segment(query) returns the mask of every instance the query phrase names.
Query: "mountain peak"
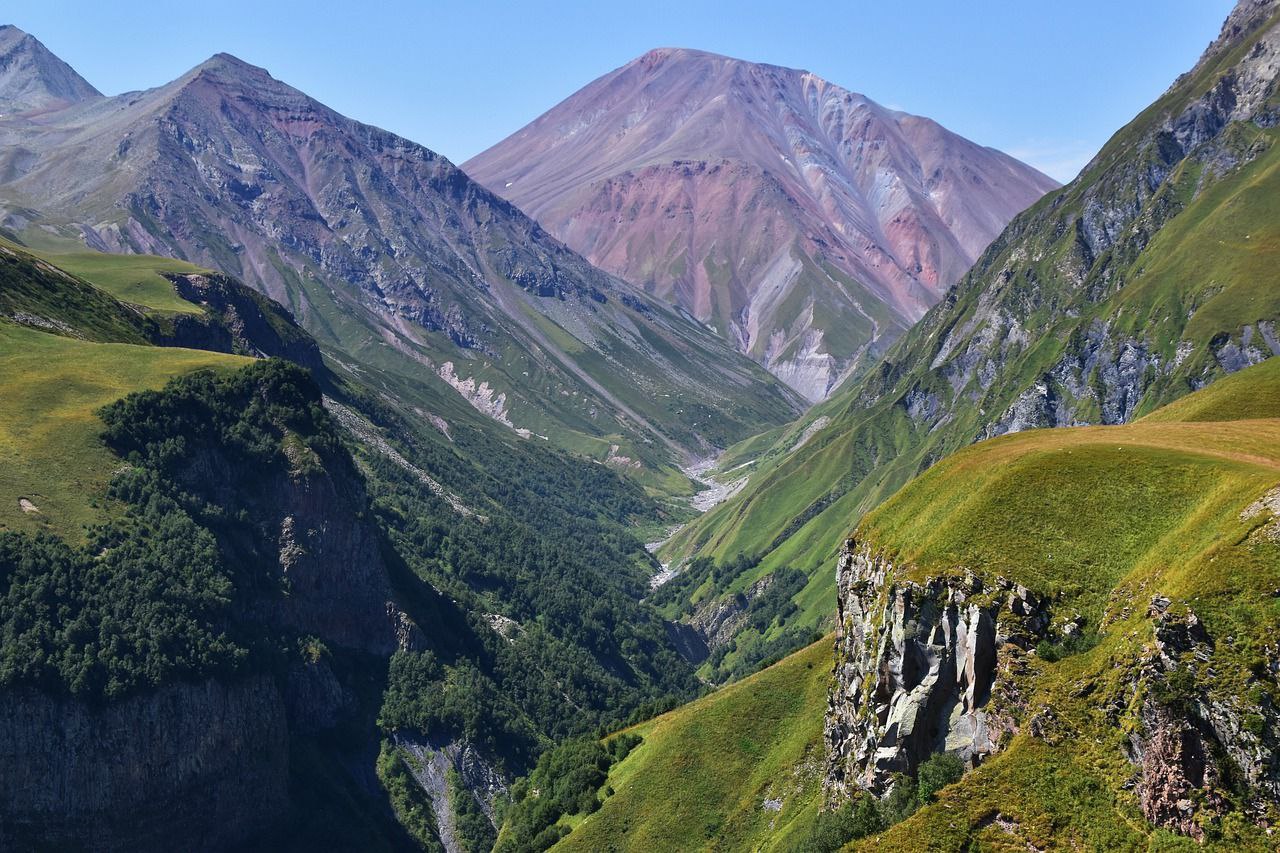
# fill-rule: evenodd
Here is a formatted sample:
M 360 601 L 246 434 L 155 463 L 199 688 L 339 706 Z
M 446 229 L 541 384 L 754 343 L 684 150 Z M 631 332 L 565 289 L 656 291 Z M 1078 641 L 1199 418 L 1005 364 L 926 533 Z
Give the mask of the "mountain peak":
M 591 83 L 512 136 L 462 166 L 467 173 L 535 217 L 545 229 L 600 267 L 661 298 L 676 302 L 811 400 L 820 400 L 865 358 L 873 359 L 952 285 L 1010 219 L 1057 184 L 1011 158 L 963 139 L 928 121 L 890 110 L 809 72 L 683 48 L 657 47 Z
M 193 68 L 183 78 L 190 79 L 212 75 L 233 80 L 252 80 L 277 82 L 266 69 L 247 62 L 229 53 L 219 52 Z
M 51 52 L 37 39 L 14 25 L 0 25 L 0 113 L 22 113 L 60 108 L 91 98 L 100 97 L 100 93 L 68 65 Z

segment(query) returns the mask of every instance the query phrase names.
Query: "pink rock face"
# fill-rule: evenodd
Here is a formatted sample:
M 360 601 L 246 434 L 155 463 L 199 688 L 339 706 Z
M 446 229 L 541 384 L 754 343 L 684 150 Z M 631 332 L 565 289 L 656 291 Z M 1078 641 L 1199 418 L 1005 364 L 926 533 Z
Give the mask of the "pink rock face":
M 867 355 L 885 347 L 953 285 L 1011 218 L 1057 184 L 1019 161 L 959 137 L 930 120 L 895 111 L 803 71 L 756 64 L 691 50 L 660 48 L 597 80 L 504 141 L 463 165 L 469 174 L 511 201 L 597 265 L 684 307 L 812 399 L 821 399 Z

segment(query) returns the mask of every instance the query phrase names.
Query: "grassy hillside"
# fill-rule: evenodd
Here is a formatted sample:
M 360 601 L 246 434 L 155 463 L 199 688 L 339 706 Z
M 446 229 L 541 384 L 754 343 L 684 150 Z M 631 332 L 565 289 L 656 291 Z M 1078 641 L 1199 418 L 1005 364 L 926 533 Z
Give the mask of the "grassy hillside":
M 176 259 L 141 255 L 117 255 L 98 252 L 82 251 L 78 252 L 46 252 L 41 255 L 57 267 L 86 280 L 119 300 L 157 310 L 181 313 L 200 313 L 200 307 L 184 300 L 177 295 L 172 284 L 162 273 L 177 273 L 182 274 L 207 272 L 199 267 Z
M 1273 519 L 1266 513 L 1251 517 L 1244 511 L 1280 483 L 1280 359 L 1245 370 L 1129 425 L 1030 431 L 980 442 L 937 463 L 864 519 L 855 536 L 894 558 L 899 580 L 974 572 L 990 581 L 1000 574 L 1048 597 L 1054 614 L 1081 614 L 1097 645 L 1055 661 L 1031 657 L 1022 730 L 1005 749 L 903 823 L 858 843 L 866 850 L 1071 849 L 1142 850 L 1198 849 L 1193 842 L 1148 825 L 1131 790 L 1136 770 L 1125 753 L 1143 697 L 1158 688 L 1141 674 L 1153 635 L 1146 605 L 1156 593 L 1173 599 L 1172 613 L 1193 609 L 1217 644 L 1196 671 L 1195 691 L 1247 711 L 1280 695 L 1274 676 L 1261 663 L 1280 626 L 1280 543 L 1256 533 Z M 822 720 L 831 661 L 828 639 L 771 668 L 637 728 L 646 740 L 609 778 L 615 793 L 555 849 L 785 849 L 804 838 L 818 804 Z M 1274 849 L 1271 840 L 1239 813 L 1250 797 L 1240 789 L 1209 828 L 1209 849 Z M 763 801 L 778 796 L 782 811 L 765 811 Z M 1025 722 L 1041 719 L 1038 735 Z
M 665 561 L 704 555 L 722 563 L 744 553 L 762 558 L 754 569 L 718 585 L 703 585 L 694 597 L 743 592 L 762 577 L 787 566 L 810 573 L 813 581 L 795 599 L 807 624 L 821 624 L 834 611 L 830 564 L 851 523 L 936 461 L 982 438 L 1028 427 L 1126 422 L 1271 354 L 1280 346 L 1273 333 L 1280 316 L 1280 293 L 1273 285 L 1280 235 L 1280 132 L 1265 120 L 1275 95 L 1255 105 L 1257 122 L 1237 115 L 1210 134 L 1191 126 L 1193 116 L 1215 110 L 1214 97 L 1236 97 L 1231 88 L 1246 69 L 1252 45 L 1278 25 L 1272 20 L 1218 47 L 1159 102 L 1119 133 L 1079 179 L 1026 211 L 994 242 L 967 277 L 888 354 L 884 363 L 777 435 L 771 448 L 743 447 L 759 457 L 747 488 L 682 531 L 661 552 Z
M 99 517 L 108 481 L 120 462 L 101 442 L 103 426 L 96 413 L 102 406 L 134 391 L 159 388 L 176 376 L 202 368 L 235 369 L 249 362 L 245 358 L 202 351 L 80 341 L 0 322 L 0 360 L 4 405 L 0 407 L 0 530 L 49 530 L 78 541 L 84 525 Z M 30 502 L 26 511 L 19 500 Z
M 1193 610 L 1215 641 L 1210 659 L 1192 665 L 1196 694 L 1249 712 L 1280 694 L 1273 674 L 1261 664 L 1280 624 L 1280 543 L 1257 532 L 1274 519 L 1268 511 L 1253 515 L 1246 509 L 1280 482 L 1280 364 L 1273 359 L 1127 426 L 1028 432 L 981 443 L 939 463 L 866 518 L 856 536 L 895 556 L 914 579 L 972 569 L 987 577 L 1002 574 L 1052 598 L 1054 613 L 1081 612 L 1089 626 L 1102 628 L 1096 647 L 1055 663 L 1039 662 L 1032 676 L 1028 718 L 1052 708 L 1054 721 L 1039 738 L 1024 730 L 1003 752 L 905 823 L 865 845 L 870 849 L 917 849 L 922 836 L 936 849 L 964 849 L 973 842 L 1135 850 L 1183 843 L 1147 825 L 1128 786 L 1136 771 L 1125 754 L 1141 698 L 1158 688 L 1141 674 L 1153 632 L 1147 604 L 1155 594 L 1169 597 L 1176 611 Z M 1272 849 L 1273 842 L 1239 814 L 1252 797 L 1241 787 L 1208 827 L 1210 845 L 1228 849 Z
M 829 637 L 746 680 L 629 730 L 645 739 L 622 763 L 613 767 L 606 785 L 614 790 L 598 811 L 582 820 L 554 850 L 577 851 L 634 850 L 734 850 L 789 849 L 788 841 L 801 837 L 817 813 L 822 765 L 822 718 L 831 663 L 831 642 Z

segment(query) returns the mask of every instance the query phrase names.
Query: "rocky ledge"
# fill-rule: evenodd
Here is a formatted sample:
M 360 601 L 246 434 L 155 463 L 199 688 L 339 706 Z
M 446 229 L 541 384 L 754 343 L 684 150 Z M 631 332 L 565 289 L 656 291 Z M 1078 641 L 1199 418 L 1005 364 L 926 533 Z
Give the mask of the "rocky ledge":
M 835 666 L 825 729 L 828 763 L 826 787 L 833 800 L 848 796 L 857 787 L 882 795 L 898 773 L 914 774 L 918 765 L 935 752 L 949 751 L 974 766 L 999 749 L 1016 728 L 1024 705 L 1018 691 L 1018 674 L 1026 668 L 1025 655 L 1048 632 L 1049 616 L 1039 595 L 1001 578 L 989 589 L 972 573 L 960 578 L 932 578 L 922 583 L 896 581 L 892 562 L 866 545 L 849 539 L 837 568 L 838 617 Z

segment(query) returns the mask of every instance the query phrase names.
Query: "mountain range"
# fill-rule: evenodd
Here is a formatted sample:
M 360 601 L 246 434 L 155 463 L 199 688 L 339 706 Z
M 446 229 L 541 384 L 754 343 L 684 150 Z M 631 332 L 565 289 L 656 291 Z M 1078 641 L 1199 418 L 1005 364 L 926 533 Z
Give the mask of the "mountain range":
M 675 302 L 812 401 L 822 400 L 848 375 L 868 366 L 957 281 L 1011 218 L 1058 184 L 1002 152 L 973 143 L 927 119 L 888 108 L 810 73 L 685 49 L 657 49 L 590 83 L 516 133 L 462 165 L 468 174 L 511 201 L 591 262 L 658 297 Z
M 0 850 L 408 850 L 521 853 L 549 850 L 1272 850 L 1280 813 L 1280 297 L 1280 0 L 1240 0 L 1198 63 L 1113 137 L 1073 182 L 1055 189 L 1017 162 L 803 73 L 686 50 L 658 49 L 598 81 L 471 164 L 489 188 L 424 147 L 340 115 L 254 66 L 222 53 L 161 88 L 105 97 L 28 34 L 0 26 L 0 764 Z
M 783 422 L 798 411 L 798 399 L 715 335 L 591 265 L 428 148 L 341 116 L 260 69 L 227 55 L 217 55 L 166 86 L 112 97 L 99 96 L 29 36 L 4 29 L 12 69 L 0 98 L 40 101 L 42 108 L 0 117 L 0 193 L 5 227 L 32 245 L 162 255 L 187 260 L 233 275 L 287 306 L 342 363 L 399 374 L 409 384 L 463 395 L 479 409 L 512 429 L 660 481 L 690 457 L 704 456 L 767 425 Z
M 1280 352 L 1280 306 L 1271 273 L 1280 226 L 1272 201 L 1280 178 L 1275 137 L 1276 46 L 1280 41 L 1268 3 L 1242 3 L 1194 69 L 1177 80 L 1161 98 L 1114 135 L 1077 179 L 1016 217 L 959 283 L 870 372 L 780 432 L 729 452 L 723 464 L 751 477 L 733 498 L 697 519 L 667 544 L 663 559 L 677 562 L 690 556 L 729 561 L 744 553 L 760 560 L 751 570 L 719 584 L 723 597 L 699 597 L 705 614 L 717 611 L 709 602 L 754 589 L 776 569 L 802 570 L 812 578 L 801 600 L 812 624 L 829 624 L 833 577 L 828 569 L 856 520 L 926 468 L 977 440 L 1034 428 L 1126 423 L 1193 390 Z

